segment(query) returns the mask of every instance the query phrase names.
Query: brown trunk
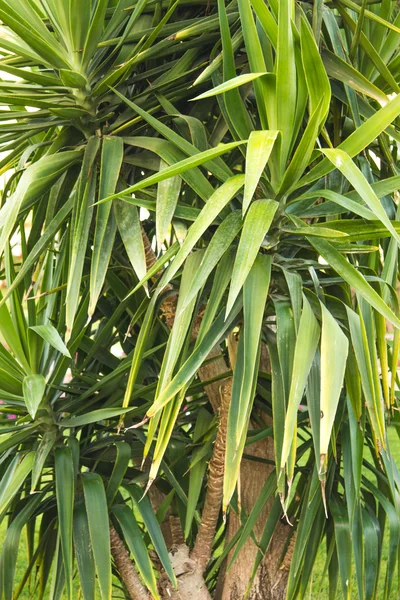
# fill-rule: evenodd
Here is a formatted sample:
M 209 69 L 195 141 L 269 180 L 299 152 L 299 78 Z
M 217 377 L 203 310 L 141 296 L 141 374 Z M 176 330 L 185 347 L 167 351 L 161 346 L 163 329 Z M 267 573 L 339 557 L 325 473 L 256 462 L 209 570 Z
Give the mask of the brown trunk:
M 223 487 L 225 463 L 225 456 L 228 422 L 228 417 L 232 388 L 232 381 L 230 380 L 221 386 L 221 394 L 220 417 L 212 458 L 210 462 L 207 486 L 207 492 L 200 525 L 193 551 L 190 557 L 195 560 L 203 573 L 206 568 L 211 556 L 212 546 L 221 507 L 223 495 Z
M 124 582 L 129 595 L 132 600 L 151 600 L 151 596 L 142 584 L 137 574 L 128 552 L 125 546 L 114 527 L 110 526 L 110 532 L 111 552 L 116 566 Z
M 278 526 L 269 548 L 261 563 L 247 598 L 251 600 L 281 600 L 285 599 L 289 563 L 286 559 L 280 564 L 281 555 L 287 541 L 290 526 L 282 522 Z M 250 536 L 235 561 L 228 571 L 221 575 L 215 600 L 243 600 L 246 593 L 258 549 Z M 274 467 L 271 465 L 243 458 L 241 466 L 241 504 L 247 514 L 251 511 L 265 483 L 266 479 Z M 273 441 L 271 437 L 266 440 L 250 446 L 248 454 L 262 458 L 273 460 Z M 260 515 L 253 531 L 257 539 L 261 538 L 270 507 L 268 503 Z M 232 538 L 240 526 L 239 517 L 231 510 L 228 519 L 228 527 L 227 536 L 228 540 Z M 232 555 L 228 556 L 227 564 L 229 565 Z
M 248 600 L 285 600 L 286 590 L 292 544 L 282 562 L 281 557 L 287 541 L 290 528 L 286 523 L 279 523 L 266 554 L 261 563 L 250 590 L 247 596 Z M 240 476 L 241 505 L 248 515 L 251 511 L 268 477 L 274 468 L 274 446 L 272 436 L 252 445 L 247 448 L 247 454 L 270 461 L 271 464 L 243 458 L 241 465 Z M 221 573 L 215 597 L 218 600 L 243 600 L 247 590 L 258 549 L 250 536 L 232 566 L 225 572 Z M 254 528 L 255 538 L 260 540 L 271 505 L 269 502 L 260 515 Z M 228 517 L 227 540 L 232 539 L 241 524 L 235 512 L 231 510 Z M 266 348 L 263 344 L 261 354 L 260 367 L 262 371 L 270 372 L 269 356 Z M 232 557 L 232 552 L 228 557 L 225 567 L 229 565 Z M 272 424 L 268 421 L 267 426 Z
M 161 591 L 161 596 L 166 600 L 212 600 L 203 577 L 203 571 L 197 562 L 191 558 L 189 549 L 186 544 L 182 544 L 170 552 L 171 563 L 178 582 L 178 589 L 175 590 L 169 580 L 162 576 Z

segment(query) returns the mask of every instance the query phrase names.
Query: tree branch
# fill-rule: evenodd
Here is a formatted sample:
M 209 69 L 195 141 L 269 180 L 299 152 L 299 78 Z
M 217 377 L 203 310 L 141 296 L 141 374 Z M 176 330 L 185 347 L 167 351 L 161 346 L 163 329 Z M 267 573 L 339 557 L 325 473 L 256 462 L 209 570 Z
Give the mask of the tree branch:
M 212 546 L 222 502 L 225 462 L 225 457 L 229 408 L 232 390 L 232 380 L 228 380 L 225 384 L 222 385 L 220 394 L 221 400 L 218 428 L 212 456 L 209 466 L 209 471 L 206 497 L 201 520 L 194 548 L 191 554 L 191 556 L 199 565 L 203 573 L 211 557 Z
M 151 600 L 151 596 L 142 584 L 137 574 L 132 561 L 129 555 L 129 553 L 114 527 L 110 525 L 110 532 L 111 552 L 116 566 L 121 577 L 132 600 Z

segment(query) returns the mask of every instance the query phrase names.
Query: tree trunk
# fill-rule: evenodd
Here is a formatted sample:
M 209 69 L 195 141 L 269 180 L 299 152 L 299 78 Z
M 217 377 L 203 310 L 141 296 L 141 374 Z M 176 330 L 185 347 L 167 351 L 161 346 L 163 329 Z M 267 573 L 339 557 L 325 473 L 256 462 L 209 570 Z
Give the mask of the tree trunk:
M 289 525 L 281 520 L 277 527 L 268 549 L 260 565 L 250 590 L 247 596 L 247 600 L 285 600 L 288 575 L 293 544 L 291 542 L 282 562 L 281 558 L 291 532 Z M 241 505 L 248 515 L 252 509 L 268 477 L 275 467 L 274 445 L 272 436 L 264 440 L 251 445 L 246 448 L 248 454 L 271 462 L 261 462 L 244 458 L 241 463 L 240 480 Z M 258 548 L 250 536 L 232 566 L 226 572 L 226 568 L 230 563 L 234 549 L 228 556 L 225 567 L 221 572 L 214 600 L 242 600 L 246 594 L 254 563 L 258 552 Z M 272 502 L 267 503 L 260 515 L 253 530 L 257 540 L 260 540 Z M 240 520 L 236 513 L 231 509 L 228 518 L 227 540 L 231 540 L 240 526 Z M 267 349 L 263 344 L 261 354 L 260 367 L 261 371 L 270 372 L 270 363 Z M 271 420 L 266 426 L 273 425 Z
M 110 525 L 110 536 L 111 552 L 116 566 L 126 587 L 128 594 L 132 600 L 151 600 L 151 597 L 149 593 L 140 581 L 130 557 L 129 553 L 114 527 Z
M 170 552 L 171 563 L 178 582 L 178 588 L 176 591 L 168 579 L 164 578 L 161 586 L 161 597 L 166 600 L 211 600 L 203 575 L 203 570 L 198 561 L 191 558 L 189 549 L 186 544 L 182 544 Z
M 180 535 L 173 535 L 175 529 L 180 530 L 180 526 L 173 516 L 169 517 L 163 532 L 170 550 L 170 558 L 178 583 L 178 589 L 174 590 L 168 578 L 162 572 L 159 584 L 161 597 L 170 600 L 211 600 L 203 575 L 211 554 L 212 544 L 221 507 L 223 484 L 225 447 L 226 442 L 228 410 L 231 396 L 232 378 L 228 376 L 206 386 L 205 389 L 214 411 L 220 415 L 219 425 L 209 472 L 206 498 L 200 527 L 192 553 Z M 247 598 L 251 600 L 284 600 L 285 596 L 292 543 L 282 563 L 282 553 L 288 538 L 288 526 L 280 523 L 276 529 L 274 536 L 257 572 Z M 274 453 L 273 438 L 269 438 L 251 445 L 248 449 L 253 456 L 270 461 L 266 463 L 243 458 L 241 466 L 241 505 L 249 515 L 268 477 L 274 468 Z M 215 600 L 244 600 L 258 550 L 254 542 L 249 538 L 231 568 L 226 572 L 226 564 L 230 564 L 231 554 L 222 570 L 216 591 L 214 595 Z M 214 360 L 201 367 L 198 372 L 200 379 L 206 381 L 228 373 L 228 367 L 218 346 L 209 354 Z M 172 328 L 176 307 L 176 297 L 173 295 L 166 298 L 160 307 L 169 328 Z M 240 525 L 237 515 L 232 510 L 228 517 L 227 540 L 232 539 Z M 254 533 L 257 539 L 261 537 L 271 504 L 267 504 L 254 527 Z M 146 234 L 142 230 L 148 267 L 155 263 L 155 257 Z M 270 372 L 268 353 L 263 345 L 260 365 L 262 370 Z M 198 326 L 194 325 L 193 338 L 197 335 Z M 230 362 L 234 365 L 234 350 Z M 153 505 L 158 503 L 157 498 L 153 497 Z M 124 574 L 119 568 L 121 576 L 125 580 Z
M 251 600 L 285 600 L 288 569 L 287 560 L 280 569 L 280 560 L 282 552 L 287 540 L 289 526 L 281 523 L 278 527 L 267 552 L 261 563 L 247 598 Z M 243 600 L 245 595 L 252 572 L 258 549 L 250 536 L 235 561 L 228 571 L 221 574 L 215 600 Z M 274 466 L 243 458 L 241 466 L 241 504 L 247 514 L 251 511 L 266 481 Z M 262 458 L 273 460 L 273 441 L 271 437 L 249 447 L 249 454 Z M 269 502 L 261 513 L 254 529 L 254 533 L 257 539 L 261 538 L 270 507 Z M 235 512 L 231 510 L 229 514 L 227 536 L 228 540 L 232 538 L 240 526 L 240 521 Z M 232 557 L 232 553 L 228 556 L 227 564 L 229 564 Z

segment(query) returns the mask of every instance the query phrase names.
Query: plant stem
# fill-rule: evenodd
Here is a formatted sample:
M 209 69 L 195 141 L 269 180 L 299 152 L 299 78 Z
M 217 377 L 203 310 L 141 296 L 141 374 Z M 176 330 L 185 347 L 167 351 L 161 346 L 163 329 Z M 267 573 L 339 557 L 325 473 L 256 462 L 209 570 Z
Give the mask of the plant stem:
M 213 542 L 223 497 L 223 489 L 225 462 L 225 456 L 227 433 L 228 415 L 232 389 L 232 381 L 230 380 L 221 386 L 221 393 L 220 391 L 221 402 L 219 412 L 219 421 L 216 439 L 214 446 L 213 453 L 209 466 L 209 471 L 206 497 L 201 521 L 193 550 L 191 556 L 199 565 L 203 572 L 208 564 L 211 554 Z
M 114 561 L 120 575 L 132 600 L 152 600 L 150 595 L 142 584 L 137 574 L 133 563 L 129 555 L 129 553 L 114 527 L 110 525 L 110 532 L 111 550 Z

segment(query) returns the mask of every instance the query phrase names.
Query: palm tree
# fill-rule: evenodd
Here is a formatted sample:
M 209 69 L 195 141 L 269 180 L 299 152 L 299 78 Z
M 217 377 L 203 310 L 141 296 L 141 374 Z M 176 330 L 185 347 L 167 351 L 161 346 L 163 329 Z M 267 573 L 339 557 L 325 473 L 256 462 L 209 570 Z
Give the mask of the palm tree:
M 398 248 L 400 237 L 398 144 L 400 15 L 396 2 L 257 0 L 175 0 L 1 0 L 0 171 L 4 180 L 0 218 L 0 249 L 3 289 L 0 305 L 0 514 L 6 525 L 0 560 L 0 598 L 15 600 L 28 590 L 32 598 L 93 598 L 264 600 L 307 598 L 323 554 L 325 564 L 320 579 L 329 581 L 329 597 L 386 599 L 398 596 L 400 474 L 393 459 L 388 424 L 399 425 L 397 360 L 399 355 Z M 15 577 L 21 547 L 27 559 L 21 580 Z

